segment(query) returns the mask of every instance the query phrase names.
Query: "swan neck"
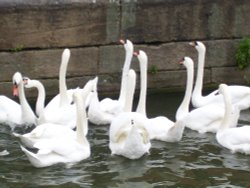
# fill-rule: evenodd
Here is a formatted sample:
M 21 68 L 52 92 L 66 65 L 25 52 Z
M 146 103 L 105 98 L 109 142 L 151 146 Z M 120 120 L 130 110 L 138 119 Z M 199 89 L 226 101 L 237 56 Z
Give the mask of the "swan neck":
M 193 79 L 194 71 L 193 64 L 192 64 L 187 67 L 187 72 L 186 87 L 185 94 L 183 99 L 177 111 L 176 115 L 176 119 L 177 121 L 181 119 L 186 115 L 189 113 L 189 107 L 192 93 L 193 83 Z
M 127 83 L 127 78 L 128 74 L 132 59 L 133 55 L 133 49 L 130 49 L 126 50 L 126 52 L 125 59 L 122 71 L 122 74 L 121 85 L 119 98 L 118 100 L 123 103 L 125 102 L 126 93 Z
M 198 62 L 197 75 L 195 84 L 193 92 L 193 99 L 191 100 L 195 100 L 195 101 L 202 97 L 203 78 L 204 74 L 205 55 L 206 50 L 204 49 L 198 51 Z
M 27 121 L 30 123 L 30 121 L 31 121 L 35 120 L 35 116 L 32 109 L 31 108 L 28 102 L 27 101 L 25 94 L 23 82 L 20 82 L 19 86 L 18 84 L 19 93 L 19 97 L 22 113 L 22 119 L 24 120 L 24 123 L 28 123 L 26 122 L 25 121 Z M 29 119 L 30 118 L 32 119 Z
M 140 88 L 139 101 L 138 103 L 136 112 L 140 113 L 146 116 L 147 116 L 146 113 L 146 101 L 147 85 L 147 66 L 148 62 L 147 61 L 141 62 L 140 60 Z
M 66 59 L 62 58 L 59 74 L 59 86 L 60 102 L 60 106 L 63 106 L 69 104 L 69 102 L 67 94 L 66 77 L 66 73 L 69 60 L 70 59 Z
M 77 100 L 76 105 L 77 118 L 76 122 L 76 126 L 77 140 L 80 144 L 85 144 L 86 138 L 84 132 L 88 127 L 87 117 L 84 104 L 85 104 L 86 97 L 84 95 L 82 99 L 80 96 Z
M 43 113 L 45 101 L 45 89 L 43 85 L 41 85 L 43 84 L 37 81 L 36 86 L 38 91 L 38 95 L 36 103 L 36 114 L 39 116 Z
M 224 91 L 223 95 L 224 103 L 225 112 L 224 113 L 224 117 L 223 117 L 220 129 L 223 130 L 229 127 L 230 123 L 230 119 L 232 112 L 232 103 L 230 93 L 229 95 L 228 91 Z
M 124 110 L 126 112 L 132 112 L 133 101 L 135 89 L 136 83 L 136 74 L 133 70 L 133 75 L 130 75 L 128 79 L 127 87 L 126 92 L 126 96 Z

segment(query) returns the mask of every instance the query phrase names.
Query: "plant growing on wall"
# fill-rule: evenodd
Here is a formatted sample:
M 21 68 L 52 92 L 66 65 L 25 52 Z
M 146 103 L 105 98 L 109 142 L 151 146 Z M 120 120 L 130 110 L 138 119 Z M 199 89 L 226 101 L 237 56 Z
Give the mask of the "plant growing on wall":
M 23 45 L 18 45 L 18 46 L 11 48 L 10 51 L 11 52 L 13 53 L 22 51 L 24 47 Z
M 149 66 L 148 71 L 148 72 L 152 74 L 156 74 L 158 71 L 158 69 L 156 65 L 154 64 L 153 64 Z
M 239 68 L 242 69 L 246 68 L 250 63 L 250 37 L 247 37 L 243 39 L 240 43 L 237 49 L 235 57 L 236 58 L 236 62 Z

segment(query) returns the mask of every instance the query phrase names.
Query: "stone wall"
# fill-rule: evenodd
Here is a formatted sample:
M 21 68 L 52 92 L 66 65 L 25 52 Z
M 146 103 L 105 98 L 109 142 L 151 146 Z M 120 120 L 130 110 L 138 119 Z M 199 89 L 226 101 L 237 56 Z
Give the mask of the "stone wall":
M 34 1 L 26 0 L 0 0 L 0 88 L 1 94 L 11 96 L 11 77 L 17 70 L 33 79 L 38 79 L 43 82 L 47 91 L 47 95 L 52 96 L 58 92 L 58 76 L 61 54 L 64 48 L 71 48 L 71 57 L 67 75 L 68 88 L 84 85 L 89 78 L 99 75 L 99 92 L 118 92 L 120 85 L 121 70 L 124 60 L 124 49 L 118 42 L 120 38 L 129 39 L 135 43 L 135 50 L 143 49 L 148 54 L 149 60 L 149 71 L 153 65 L 158 69 L 156 74 L 148 74 L 148 89 L 166 88 L 171 89 L 184 88 L 186 72 L 177 62 L 184 56 L 191 56 L 197 63 L 197 51 L 188 45 L 189 41 L 198 40 L 203 41 L 207 47 L 206 66 L 204 82 L 206 86 L 223 82 L 230 84 L 246 84 L 244 77 L 248 77 L 249 69 L 240 72 L 235 64 L 234 54 L 237 46 L 242 38 L 250 35 L 250 0 L 228 0 L 224 1 L 214 0 L 52 0 L 38 0 Z M 131 67 L 138 71 L 138 60 L 134 59 Z M 36 96 L 36 92 L 27 92 L 30 97 Z

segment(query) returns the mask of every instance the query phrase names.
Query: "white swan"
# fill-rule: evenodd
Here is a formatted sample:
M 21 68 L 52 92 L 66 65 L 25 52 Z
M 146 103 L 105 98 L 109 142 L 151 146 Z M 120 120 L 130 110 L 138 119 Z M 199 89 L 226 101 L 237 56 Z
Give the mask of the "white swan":
M 35 107 L 35 112 L 38 117 L 42 115 L 45 105 L 45 99 L 46 95 L 44 85 L 38 80 L 32 80 L 27 77 L 23 77 L 24 87 L 27 88 L 36 88 L 38 90 L 38 94 Z
M 109 146 L 112 155 L 120 155 L 130 159 L 137 159 L 144 155 L 145 153 L 149 153 L 149 148 L 150 150 L 151 145 L 148 133 L 145 127 L 147 120 L 144 115 L 136 112 L 131 112 L 132 108 L 134 91 L 135 89 L 136 75 L 134 71 L 130 70 L 127 84 L 126 101 L 125 112 L 120 113 L 117 117 L 114 118 L 110 126 L 109 137 Z
M 13 94 L 18 96 L 19 98 L 20 104 L 19 109 L 15 103 L 8 102 L 9 106 L 9 107 L 5 109 L 5 110 L 9 108 L 13 108 L 11 113 L 8 114 L 9 118 L 13 118 L 14 122 L 12 123 L 20 124 L 28 126 L 33 125 L 36 123 L 36 117 L 26 99 L 25 94 L 22 76 L 20 72 L 16 72 L 13 76 Z M 14 113 L 16 117 L 13 117 Z M 5 98 L 5 102 L 7 101 Z M 4 105 L 4 104 L 5 103 L 1 104 Z
M 191 58 L 185 57 L 181 63 L 183 63 L 187 69 L 187 85 L 186 89 L 185 96 L 180 106 L 177 111 L 176 116 L 177 122 L 174 122 L 168 119 L 167 117 L 161 116 L 153 118 L 148 118 L 148 122 L 146 125 L 146 129 L 149 131 L 150 139 L 154 139 L 169 142 L 173 142 L 180 141 L 182 137 L 183 133 L 185 127 L 183 121 L 180 120 L 189 113 L 189 105 L 192 91 L 193 75 L 193 62 Z M 147 67 L 148 61 L 146 53 L 142 51 L 138 51 L 140 53 L 136 54 L 140 63 L 141 80 L 141 84 L 139 102 L 137 108 L 137 112 L 141 113 L 147 117 L 146 110 L 146 100 L 147 78 Z
M 109 98 L 102 99 L 104 100 L 99 101 L 98 95 L 97 88 L 96 89 L 95 96 L 91 104 L 90 104 L 88 113 L 89 121 L 97 125 L 110 124 L 113 118 L 124 110 L 125 100 L 125 89 L 127 84 L 127 80 L 129 69 L 133 55 L 133 45 L 131 41 L 130 40 L 126 40 L 126 44 L 123 40 L 119 41 L 124 45 L 125 51 L 126 52 L 124 66 L 123 64 L 122 76 L 120 94 L 118 100 L 114 100 Z
M 13 130 L 15 126 L 21 123 L 21 117 L 22 115 L 21 108 L 20 104 L 19 104 L 13 100 L 3 95 L 1 95 L 0 98 L 0 123 L 3 124 L 9 125 L 12 129 Z
M 35 143 L 34 147 L 38 148 L 38 152 L 34 153 L 21 146 L 22 151 L 25 153 L 29 160 L 32 165 L 38 168 L 50 166 L 59 163 L 75 163 L 85 159 L 90 156 L 90 145 L 85 135 L 83 134 L 84 130 L 83 130 L 87 125 L 86 112 L 82 100 L 86 100 L 86 94 L 84 99 L 82 99 L 81 92 L 75 91 L 73 95 L 73 99 L 76 104 L 77 112 L 77 121 L 76 138 L 68 137 L 67 136 L 63 137 L 56 137 L 49 139 L 45 139 Z
M 38 94 L 36 102 L 35 111 L 38 118 L 42 115 L 45 107 L 45 102 L 46 94 L 44 86 L 39 80 L 31 80 L 31 79 L 27 77 L 23 77 L 24 85 L 25 88 L 36 88 L 38 90 Z M 92 80 L 93 81 L 89 80 L 91 81 L 87 82 L 83 89 L 75 88 L 77 89 L 71 89 L 70 92 L 72 92 L 76 90 L 83 90 L 89 84 L 95 82 Z M 86 101 L 85 107 L 86 105 L 86 108 L 89 104 L 89 103 L 91 96 L 89 95 Z M 92 85 L 94 86 L 93 83 Z
M 62 54 L 61 64 L 60 68 L 59 77 L 59 94 L 54 97 L 46 106 L 42 111 L 42 113 L 39 112 L 39 117 L 37 120 L 37 124 L 39 125 L 45 123 L 53 123 L 62 124 L 71 128 L 75 128 L 76 112 L 75 106 L 71 104 L 72 98 L 72 96 L 73 92 L 77 89 L 71 89 L 67 90 L 66 81 L 66 71 L 70 56 L 70 51 L 69 49 L 65 49 Z M 45 94 L 44 97 L 45 99 Z
M 19 138 L 24 145 L 30 148 L 34 147 L 35 143 L 44 139 L 59 137 L 70 137 L 74 138 L 76 137 L 76 133 L 70 128 L 62 124 L 50 123 L 45 123 L 38 126 L 30 132 L 23 135 L 21 135 L 17 133 L 13 133 L 13 135 Z M 85 95 L 90 96 L 90 94 L 89 94 L 93 89 L 96 83 L 96 79 L 94 79 L 87 82 L 82 90 L 79 89 L 79 92 L 81 92 L 83 96 L 83 98 L 86 98 Z M 32 84 L 36 84 L 40 85 L 40 82 L 35 80 L 26 80 L 27 84 L 32 87 Z M 88 131 L 88 127 L 86 123 L 84 123 L 84 133 L 82 133 L 86 136 Z
M 190 45 L 194 47 L 195 47 L 198 52 L 198 64 L 196 81 L 192 96 L 192 102 L 193 106 L 197 108 L 212 103 L 219 103 L 223 104 L 223 98 L 221 95 L 217 95 L 218 91 L 218 90 L 212 92 L 206 96 L 202 96 L 202 92 L 203 80 L 204 71 L 205 57 L 206 49 L 205 45 L 201 42 L 199 41 L 195 41 L 197 42 L 191 42 Z M 246 86 L 233 85 L 228 87 L 228 89 L 231 94 L 233 104 L 237 104 L 241 110 L 246 109 L 250 107 L 250 88 Z
M 246 154 L 250 154 L 250 126 L 246 126 L 230 128 L 232 125 L 230 124 L 237 124 L 237 119 L 238 121 L 240 109 L 236 105 L 232 105 L 231 97 L 230 94 L 228 86 L 225 84 L 220 84 L 219 89 L 220 93 L 224 96 L 225 110 L 225 112 L 223 120 L 221 124 L 221 126 L 216 135 L 216 139 L 219 144 L 228 149 L 233 153 L 238 152 Z

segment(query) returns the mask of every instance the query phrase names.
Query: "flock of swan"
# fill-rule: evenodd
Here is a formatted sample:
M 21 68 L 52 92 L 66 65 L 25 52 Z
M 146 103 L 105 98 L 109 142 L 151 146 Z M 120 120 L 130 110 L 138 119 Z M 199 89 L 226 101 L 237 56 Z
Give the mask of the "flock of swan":
M 245 86 L 228 86 L 225 84 L 220 84 L 219 89 L 206 96 L 202 96 L 203 75 L 206 49 L 204 44 L 198 41 L 189 43 L 198 51 L 198 64 L 196 81 L 194 85 L 194 71 L 193 60 L 189 57 L 184 57 L 179 63 L 185 67 L 187 72 L 186 87 L 184 97 L 176 112 L 175 122 L 163 116 L 159 116 L 154 118 L 148 118 L 146 110 L 147 84 L 147 74 L 148 58 L 146 53 L 141 50 L 134 52 L 134 48 L 131 40 L 121 41 L 125 50 L 125 60 L 122 71 L 121 87 L 119 98 L 115 100 L 108 98 L 99 101 L 97 88 L 98 80 L 98 76 L 88 81 L 83 88 L 67 89 L 66 82 L 66 73 L 68 64 L 70 57 L 70 49 L 65 49 L 62 54 L 59 76 L 59 93 L 45 106 L 46 93 L 43 84 L 37 80 L 33 80 L 23 76 L 20 72 L 16 72 L 13 76 L 13 94 L 19 97 L 20 104 L 4 96 L 0 96 L 0 123 L 8 125 L 11 127 L 13 135 L 19 139 L 21 149 L 26 155 L 31 164 L 37 168 L 50 166 L 59 163 L 76 163 L 91 156 L 91 149 L 87 138 L 88 130 L 88 122 L 98 125 L 109 125 L 109 146 L 112 155 L 120 155 L 130 159 L 137 159 L 150 152 L 151 146 L 151 140 L 158 140 L 168 142 L 176 142 L 181 141 L 185 127 L 199 132 L 197 134 L 208 132 L 215 133 L 217 142 L 222 146 L 234 152 L 240 152 L 246 154 L 250 154 L 250 126 L 245 126 L 237 127 L 238 119 L 240 115 L 240 111 L 249 108 L 250 104 L 250 88 Z M 133 101 L 136 84 L 136 72 L 130 66 L 133 56 L 137 57 L 140 65 L 140 91 L 138 104 L 136 110 L 132 112 Z M 38 94 L 36 104 L 35 113 L 31 108 L 25 96 L 25 88 L 33 88 L 37 88 Z M 30 126 L 35 125 L 34 129 L 28 133 L 22 134 L 15 132 L 15 126 Z M 191 112 L 189 107 L 191 103 L 194 108 Z M 32 148 L 37 149 L 36 153 Z

